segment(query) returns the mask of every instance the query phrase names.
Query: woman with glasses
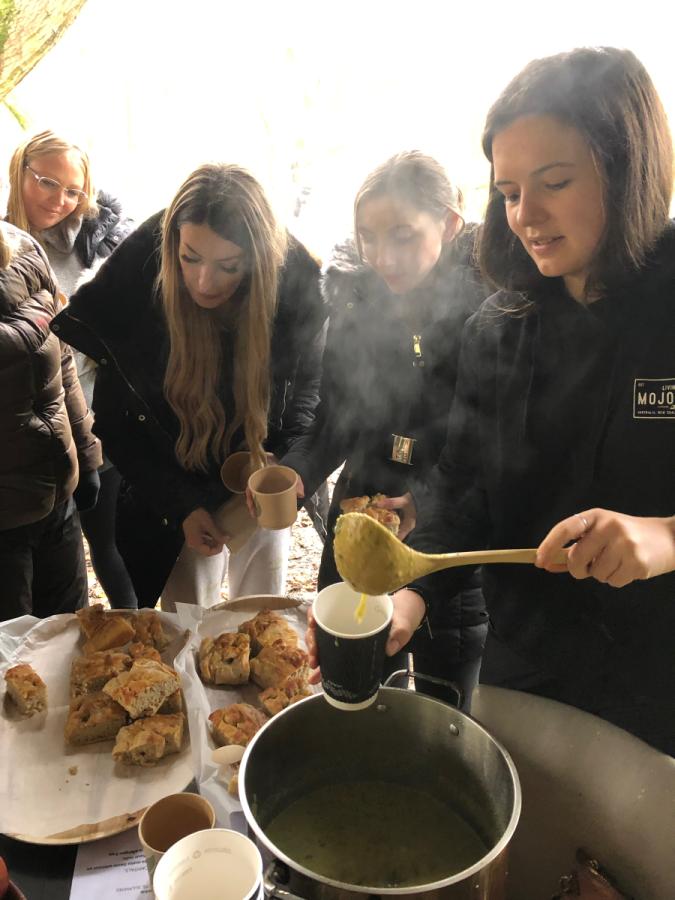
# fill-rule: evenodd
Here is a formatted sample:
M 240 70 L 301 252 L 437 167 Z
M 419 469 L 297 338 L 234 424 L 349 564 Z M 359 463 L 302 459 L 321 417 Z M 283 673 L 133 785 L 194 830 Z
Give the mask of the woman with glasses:
M 10 163 L 10 188 L 6 220 L 34 236 L 43 247 L 56 277 L 61 294 L 66 298 L 93 275 L 98 267 L 128 235 L 132 228 L 131 222 L 123 216 L 119 202 L 109 195 L 94 190 L 89 159 L 85 151 L 50 131 L 43 131 L 27 140 L 16 149 Z M 83 530 L 89 545 L 93 569 L 113 608 L 135 608 L 137 603 L 132 584 L 115 543 L 114 531 L 115 509 L 120 479 L 119 473 L 107 459 L 98 472 L 82 473 L 75 497 Z M 75 351 L 77 371 L 87 404 L 91 409 L 96 373 L 96 362 Z
M 235 553 L 229 554 L 225 542 L 234 535 L 223 534 L 213 514 L 232 496 L 219 478 L 223 460 L 233 451 L 249 449 L 257 467 L 264 464 L 267 452 L 281 457 L 311 423 L 318 395 L 325 315 L 319 289 L 319 267 L 302 245 L 278 226 L 262 187 L 246 170 L 234 165 L 202 165 L 186 179 L 166 211 L 155 214 L 132 234 L 89 283 L 80 289 L 52 326 L 62 339 L 99 361 L 95 400 L 96 432 L 124 477 L 118 507 L 117 538 L 142 607 L 155 605 L 179 556 L 189 555 L 192 581 L 184 598 L 207 606 L 219 601 L 222 577 L 227 572 L 230 599 L 243 594 L 284 592 L 289 531 L 256 530 Z

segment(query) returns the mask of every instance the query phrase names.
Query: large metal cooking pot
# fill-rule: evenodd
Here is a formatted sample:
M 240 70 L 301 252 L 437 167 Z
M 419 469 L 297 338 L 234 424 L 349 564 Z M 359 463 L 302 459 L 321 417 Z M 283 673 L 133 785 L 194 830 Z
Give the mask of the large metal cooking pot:
M 270 720 L 255 736 L 243 757 L 239 777 L 240 798 L 249 827 L 267 852 L 287 865 L 290 878 L 277 897 L 299 896 L 311 900 L 393 895 L 461 900 L 504 900 L 508 846 L 519 819 L 521 803 L 518 775 L 508 753 L 480 724 L 452 707 L 430 697 L 397 688 L 381 688 L 375 705 L 357 712 L 342 712 L 330 706 L 320 694 L 294 704 Z M 371 780 L 385 781 L 427 791 L 455 810 L 482 838 L 489 850 L 476 864 L 444 880 L 407 887 L 375 888 L 331 880 L 309 869 L 284 853 L 266 834 L 266 827 L 279 812 L 308 792 L 329 784 Z M 392 853 L 406 841 L 406 824 L 403 820 L 397 833 L 392 835 Z

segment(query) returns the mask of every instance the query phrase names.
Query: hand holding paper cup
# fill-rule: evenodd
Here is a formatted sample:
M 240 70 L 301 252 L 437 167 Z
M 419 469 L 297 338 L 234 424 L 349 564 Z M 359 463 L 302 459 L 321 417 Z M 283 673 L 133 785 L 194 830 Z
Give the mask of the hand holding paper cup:
M 375 702 L 380 685 L 385 657 L 385 649 L 393 614 L 393 602 L 388 595 L 367 597 L 363 618 L 359 622 L 356 613 L 362 595 L 344 583 L 336 583 L 322 590 L 315 599 L 312 610 L 316 625 L 315 634 L 325 699 L 332 705 L 343 710 L 359 710 Z
M 215 812 L 210 803 L 198 794 L 184 792 L 166 796 L 147 808 L 139 823 L 138 829 L 139 837 L 145 857 L 151 882 L 159 861 L 172 845 L 194 832 L 215 828 Z
M 294 470 L 288 467 L 279 465 L 269 465 L 253 473 L 248 480 L 248 486 L 252 494 L 258 525 L 263 528 L 274 530 L 279 530 L 292 526 L 297 516 L 297 495 L 296 488 L 298 476 Z
M 175 844 L 161 859 L 154 874 L 153 884 L 156 900 L 256 900 L 263 897 L 262 882 L 262 859 L 257 847 L 250 839 L 238 832 L 225 829 L 212 829 L 191 834 Z

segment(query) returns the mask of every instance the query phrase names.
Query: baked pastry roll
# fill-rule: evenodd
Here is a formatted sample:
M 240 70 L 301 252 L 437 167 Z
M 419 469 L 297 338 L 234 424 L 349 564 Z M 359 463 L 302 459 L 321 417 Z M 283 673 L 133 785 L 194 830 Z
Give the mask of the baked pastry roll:
M 239 627 L 238 631 L 249 635 L 251 642 L 251 655 L 256 656 L 264 646 L 268 646 L 278 641 L 282 641 L 288 646 L 297 646 L 298 640 L 296 632 L 279 614 L 271 610 L 262 610 L 253 618 L 242 623 Z
M 72 699 L 101 690 L 106 683 L 120 673 L 129 669 L 133 663 L 130 655 L 124 652 L 111 650 L 95 652 L 88 656 L 81 656 L 74 659 L 71 665 L 70 682 L 70 695 Z
M 302 666 L 308 664 L 308 658 L 307 653 L 298 647 L 290 647 L 280 642 L 263 648 L 260 652 L 251 662 L 251 679 L 261 688 L 279 687 L 286 678 Z
M 393 534 L 397 535 L 400 527 L 400 518 L 395 511 L 381 508 L 375 505 L 383 500 L 387 499 L 386 495 L 378 493 L 371 497 L 367 496 L 352 498 L 346 498 L 340 502 L 340 508 L 343 513 L 356 512 L 361 512 L 373 518 L 390 530 Z
M 65 738 L 68 743 L 76 745 L 81 745 L 115 738 L 119 729 L 126 725 L 128 720 L 125 710 L 102 691 L 77 697 L 71 703 L 65 726 Z
M 29 717 L 38 712 L 44 711 L 47 707 L 47 690 L 46 685 L 40 677 L 29 664 L 21 663 L 7 670 L 4 677 L 8 694 L 22 714 Z
M 112 753 L 113 759 L 118 762 L 146 767 L 153 765 L 166 756 L 180 751 L 183 739 L 184 727 L 184 717 L 182 713 L 174 715 L 154 715 L 137 721 L 120 729 Z
M 106 650 L 123 646 L 133 639 L 135 634 L 134 626 L 126 618 L 119 616 L 105 616 L 101 623 L 93 632 L 83 646 L 84 655 L 88 655 L 94 652 Z
M 356 512 L 364 512 L 372 500 L 369 496 L 364 496 L 360 497 L 346 498 L 341 500 L 339 504 L 341 512 L 345 513 Z
M 248 634 L 232 633 L 223 633 L 215 638 L 205 637 L 201 642 L 198 653 L 199 668 L 202 681 L 208 684 L 229 685 L 236 685 L 248 682 L 250 671 L 249 661 L 250 651 L 250 642 Z
M 132 719 L 154 715 L 165 701 L 181 687 L 179 677 L 173 669 L 163 663 L 147 659 L 136 659 L 128 672 L 123 672 L 105 684 L 103 690 L 113 699 L 126 709 Z
M 310 696 L 309 679 L 310 671 L 308 665 L 304 665 L 288 676 L 278 687 L 269 687 L 260 693 L 260 702 L 267 713 L 272 716 L 304 697 Z
M 246 746 L 255 734 L 268 719 L 265 714 L 251 705 L 244 703 L 235 703 L 223 708 L 214 710 L 209 717 L 215 742 L 220 746 L 235 744 Z

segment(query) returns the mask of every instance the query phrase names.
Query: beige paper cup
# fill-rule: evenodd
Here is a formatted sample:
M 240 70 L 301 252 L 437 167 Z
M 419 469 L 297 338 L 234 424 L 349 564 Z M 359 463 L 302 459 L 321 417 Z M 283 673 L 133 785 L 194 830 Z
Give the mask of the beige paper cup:
M 262 859 L 257 847 L 249 838 L 238 832 L 226 829 L 212 829 L 191 834 L 179 841 L 166 852 L 157 866 L 152 883 L 156 900 L 254 900 L 262 895 Z
M 209 802 L 198 794 L 185 792 L 168 795 L 147 808 L 139 823 L 138 831 L 151 882 L 159 861 L 170 847 L 188 835 L 206 829 L 213 829 L 215 825 L 215 811 Z
M 289 527 L 294 523 L 297 516 L 297 495 L 296 491 L 297 475 L 295 471 L 289 467 L 277 465 L 270 465 L 253 473 L 248 480 L 248 485 L 253 496 L 258 525 L 263 528 L 274 530 L 279 530 Z
M 221 467 L 221 479 L 226 488 L 232 492 L 238 494 L 245 493 L 248 480 L 252 472 L 252 463 L 250 451 L 239 451 L 232 454 L 226 458 Z

